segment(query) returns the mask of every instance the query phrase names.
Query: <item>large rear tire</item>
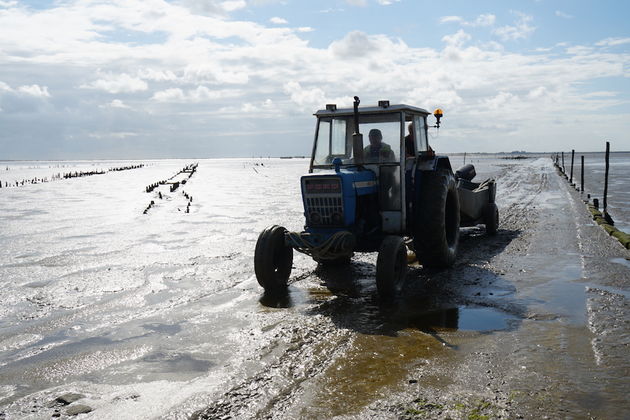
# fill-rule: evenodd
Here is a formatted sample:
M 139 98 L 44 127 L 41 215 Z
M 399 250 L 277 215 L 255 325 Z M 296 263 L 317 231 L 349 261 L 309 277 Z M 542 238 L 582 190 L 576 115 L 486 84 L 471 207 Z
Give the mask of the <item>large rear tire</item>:
M 266 293 L 275 293 L 284 291 L 287 287 L 287 281 L 291 273 L 293 257 L 293 248 L 285 243 L 285 238 L 286 228 L 275 225 L 265 229 L 259 236 L 255 250 L 254 263 L 255 273 L 259 284 L 264 288 Z
M 499 221 L 499 214 L 498 209 L 495 203 L 487 203 L 484 209 L 483 216 L 487 234 L 492 236 L 496 235 L 498 229 Z
M 455 261 L 459 243 L 460 209 L 459 198 L 454 177 L 450 171 L 445 170 L 423 172 L 420 181 L 420 191 L 414 214 L 414 245 L 419 262 L 425 267 L 443 268 L 452 266 Z
M 386 236 L 382 242 L 378 254 L 376 268 L 376 281 L 378 293 L 381 298 L 388 299 L 395 297 L 402 289 L 407 271 L 407 249 L 404 241 L 401 237 L 395 236 Z

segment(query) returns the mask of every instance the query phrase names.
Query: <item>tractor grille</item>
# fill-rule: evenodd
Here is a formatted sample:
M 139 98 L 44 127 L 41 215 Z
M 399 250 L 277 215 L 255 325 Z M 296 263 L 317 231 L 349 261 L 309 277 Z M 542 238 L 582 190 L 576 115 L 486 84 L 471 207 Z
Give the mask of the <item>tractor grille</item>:
M 343 202 L 341 190 L 341 181 L 337 178 L 312 178 L 305 181 L 305 214 L 308 226 L 325 226 L 329 227 L 338 226 L 343 226 L 344 222 L 343 211 Z
M 341 196 L 325 196 L 323 197 L 316 197 L 306 198 L 307 212 L 306 211 L 310 226 L 337 226 L 343 224 L 343 213 L 342 200 Z

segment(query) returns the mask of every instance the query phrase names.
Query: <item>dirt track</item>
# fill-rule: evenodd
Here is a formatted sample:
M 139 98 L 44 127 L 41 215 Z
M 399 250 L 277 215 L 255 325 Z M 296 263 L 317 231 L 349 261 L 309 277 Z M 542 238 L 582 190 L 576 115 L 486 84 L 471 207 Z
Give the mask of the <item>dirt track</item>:
M 487 237 L 481 227 L 463 230 L 459 260 L 453 269 L 435 272 L 412 266 L 401 299 L 392 305 L 382 306 L 375 294 L 373 255 L 359 255 L 350 267 L 322 270 L 305 259 L 297 258 L 289 296 L 276 301 L 261 297 L 261 304 L 270 308 L 256 315 L 260 325 L 249 332 L 261 346 L 250 354 L 250 364 L 226 392 L 216 396 L 208 407 L 195 413 L 195 418 L 367 418 L 565 418 L 623 418 L 630 413 L 626 392 L 629 387 L 627 282 L 630 278 L 630 254 L 590 221 L 578 194 L 571 190 L 546 160 L 506 163 L 497 176 L 501 226 L 497 237 Z

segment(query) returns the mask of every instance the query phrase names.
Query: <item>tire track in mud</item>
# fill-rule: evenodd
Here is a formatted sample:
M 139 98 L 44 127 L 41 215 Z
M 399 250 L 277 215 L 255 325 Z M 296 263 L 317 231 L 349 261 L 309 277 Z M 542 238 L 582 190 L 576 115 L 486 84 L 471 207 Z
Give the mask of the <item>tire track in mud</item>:
M 497 194 L 499 203 L 508 202 L 507 207 L 500 207 L 500 226 L 504 228 L 513 226 L 518 218 L 522 223 L 523 219 L 528 220 L 528 227 L 534 219 L 531 215 L 532 211 L 535 207 L 534 202 L 549 186 L 548 172 L 536 172 L 534 173 L 525 166 L 518 166 L 514 165 L 503 169 L 501 173 L 497 178 L 497 184 L 500 188 Z M 532 192 L 532 185 L 536 186 Z
M 293 320 L 296 324 L 303 323 L 300 327 L 292 325 L 282 325 L 277 328 L 270 343 L 259 350 L 262 355 L 260 361 L 265 367 L 226 392 L 210 406 L 193 414 L 191 419 L 244 418 L 273 418 L 275 413 L 284 411 L 298 395 L 303 383 L 325 371 L 334 360 L 348 348 L 352 340 L 350 332 L 338 329 L 333 325 L 322 322 L 322 316 Z

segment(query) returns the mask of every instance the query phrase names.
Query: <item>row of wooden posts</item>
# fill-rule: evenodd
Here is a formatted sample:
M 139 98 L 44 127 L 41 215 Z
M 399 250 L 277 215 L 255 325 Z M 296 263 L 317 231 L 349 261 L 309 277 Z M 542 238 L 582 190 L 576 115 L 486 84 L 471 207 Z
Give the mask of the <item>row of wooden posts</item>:
M 105 174 L 107 172 L 116 172 L 129 170 L 143 168 L 145 164 L 140 164 L 138 165 L 134 165 L 123 167 L 110 168 L 106 171 L 102 170 L 84 171 L 79 171 L 64 173 L 59 173 L 51 175 L 50 181 L 65 179 L 77 178 L 81 177 Z M 5 181 L 4 186 L 5 188 L 16 187 L 49 182 L 49 177 L 37 178 L 27 179 L 19 181 L 13 181 L 10 183 Z M 0 181 L 0 188 L 3 187 L 2 181 Z
M 552 157 L 556 166 L 569 181 L 570 184 L 575 186 L 573 180 L 574 172 L 575 150 L 571 150 L 571 162 L 569 176 L 566 172 L 564 152 L 554 154 Z M 609 171 L 610 149 L 610 142 L 606 141 L 605 164 L 605 173 L 603 199 L 603 212 L 607 220 L 609 219 L 610 225 L 615 224 L 607 212 L 607 199 L 608 189 Z M 583 194 L 585 190 L 584 187 L 584 155 L 581 155 L 581 163 L 580 186 L 578 190 Z M 597 198 L 593 198 L 593 205 L 599 210 L 599 201 Z M 587 194 L 587 199 L 591 198 L 590 194 Z
M 186 166 L 166 180 L 162 180 L 145 187 L 145 192 L 150 193 L 152 192 L 161 185 L 169 184 L 170 192 L 176 191 L 181 185 L 185 185 L 190 178 L 195 174 L 199 163 L 194 163 Z M 190 206 L 193 200 L 193 198 L 184 191 L 183 194 L 187 201 L 186 213 L 190 213 Z M 178 175 L 185 173 L 189 174 L 187 178 L 180 181 L 170 181 Z M 148 214 L 148 211 L 157 204 L 152 200 L 148 206 L 143 212 L 143 214 Z M 163 199 L 162 191 L 158 191 L 158 198 Z

